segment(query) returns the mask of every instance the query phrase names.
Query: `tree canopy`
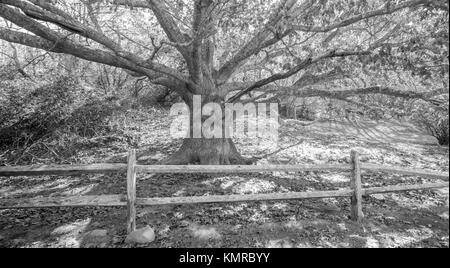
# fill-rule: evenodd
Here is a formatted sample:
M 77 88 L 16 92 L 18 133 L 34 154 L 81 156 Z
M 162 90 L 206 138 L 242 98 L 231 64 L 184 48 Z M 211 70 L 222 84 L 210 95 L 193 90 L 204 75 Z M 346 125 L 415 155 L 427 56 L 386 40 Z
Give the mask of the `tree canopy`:
M 284 91 L 301 96 L 328 96 L 342 99 L 355 94 L 378 93 L 402 97 L 416 97 L 427 100 L 439 93 L 445 92 L 448 69 L 448 1 L 428 0 L 388 1 L 360 1 L 344 0 L 340 1 L 288 0 L 273 1 L 201 0 L 159 0 L 137 1 L 125 0 L 103 1 L 96 0 L 76 1 L 0 0 L 0 16 L 13 24 L 4 24 L 0 29 L 0 39 L 53 52 L 73 55 L 82 59 L 125 69 L 134 75 L 148 77 L 153 83 L 163 85 L 174 89 L 188 101 L 192 94 L 213 94 L 223 97 L 235 91 L 229 101 L 237 101 L 247 93 L 264 88 L 268 91 L 279 94 Z M 381 77 L 388 81 L 407 79 L 399 74 L 417 77 L 422 81 L 433 80 L 432 90 L 426 83 L 427 90 L 413 93 L 405 92 L 406 83 L 393 88 L 373 82 Z M 315 89 L 314 85 L 326 85 L 340 91 L 327 93 Z M 348 91 L 340 92 L 350 87 Z

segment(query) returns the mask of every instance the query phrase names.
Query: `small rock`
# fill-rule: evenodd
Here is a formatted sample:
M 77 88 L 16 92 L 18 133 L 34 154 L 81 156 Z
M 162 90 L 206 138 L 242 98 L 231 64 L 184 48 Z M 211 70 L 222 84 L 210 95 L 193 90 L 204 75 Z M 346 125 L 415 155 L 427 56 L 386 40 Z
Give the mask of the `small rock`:
M 107 230 L 103 230 L 97 229 L 99 230 L 94 230 L 90 232 L 89 231 L 86 235 L 91 237 L 95 237 L 98 238 L 107 236 L 108 232 Z
M 135 243 L 138 244 L 146 244 L 154 242 L 156 238 L 154 230 L 151 227 L 147 226 L 147 227 L 137 230 L 129 234 L 126 239 L 125 242 L 129 244 Z

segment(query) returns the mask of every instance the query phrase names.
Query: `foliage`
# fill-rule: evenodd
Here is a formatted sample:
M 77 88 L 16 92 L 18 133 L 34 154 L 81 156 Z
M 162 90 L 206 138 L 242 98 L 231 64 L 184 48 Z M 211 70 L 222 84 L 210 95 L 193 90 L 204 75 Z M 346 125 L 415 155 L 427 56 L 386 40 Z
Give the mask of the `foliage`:
M 64 130 L 77 135 L 81 137 L 92 137 L 99 136 L 106 133 L 111 132 L 112 130 L 106 121 L 113 115 L 115 111 L 119 110 L 120 108 L 117 103 L 100 100 L 91 101 L 73 111 L 69 117 L 64 120 Z
M 102 99 L 91 98 L 93 96 L 78 84 L 77 79 L 67 77 L 61 77 L 52 82 L 30 90 L 26 94 L 23 90 L 19 89 L 23 84 L 17 83 L 12 84 L 2 83 L 3 88 L 2 92 L 5 96 L 0 107 L 0 148 L 17 148 L 26 147 L 46 138 L 52 137 L 56 139 L 64 133 L 68 133 L 82 137 L 92 137 L 112 131 L 107 121 L 110 116 L 116 111 L 120 109 L 119 103 Z
M 11 146 L 20 146 L 32 143 L 37 140 L 40 139 L 56 130 L 71 113 L 71 107 L 74 103 L 77 89 L 75 81 L 65 78 L 59 78 L 56 82 L 39 87 L 27 94 L 23 94 L 16 88 L 11 88 L 7 97 L 6 103 L 2 107 L 0 125 L 0 148 L 6 145 Z
M 448 112 L 429 110 L 424 109 L 419 113 L 415 114 L 415 118 L 414 119 L 420 126 L 437 139 L 440 145 L 449 145 L 449 116 Z
M 297 120 L 298 119 L 302 121 L 314 121 L 316 118 L 316 113 L 313 108 L 311 104 L 310 104 L 305 100 L 304 99 L 301 103 L 300 107 L 297 107 L 297 113 L 296 111 L 297 116 Z

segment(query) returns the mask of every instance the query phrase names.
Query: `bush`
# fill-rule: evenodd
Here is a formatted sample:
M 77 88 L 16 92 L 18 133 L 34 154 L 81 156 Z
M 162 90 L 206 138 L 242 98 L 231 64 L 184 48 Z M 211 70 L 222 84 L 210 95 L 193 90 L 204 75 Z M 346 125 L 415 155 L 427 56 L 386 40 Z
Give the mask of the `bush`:
M 304 101 L 303 101 L 302 105 L 298 108 L 297 109 L 297 119 L 304 121 L 312 121 L 316 120 L 316 114 L 312 108 Z
M 13 86 L 5 90 L 6 97 L 3 101 L 0 112 L 0 147 L 7 146 L 21 146 L 35 141 L 51 133 L 57 129 L 71 113 L 76 95 L 77 87 L 75 81 L 71 79 L 64 78 L 25 93 L 19 88 Z
M 109 131 L 111 131 L 110 127 L 106 122 L 107 118 L 111 117 L 114 113 L 116 111 L 120 109 L 120 107 L 114 100 L 108 101 L 101 101 L 97 100 L 86 104 L 73 112 L 70 117 L 65 120 L 65 128 L 72 133 L 74 133 L 82 137 L 93 137 Z
M 105 142 L 116 141 L 111 135 L 114 126 L 109 122 L 116 111 L 121 111 L 120 101 L 114 98 L 103 100 L 95 95 L 96 89 L 80 87 L 76 79 L 62 77 L 53 82 L 38 86 L 18 80 L 10 81 L 0 81 L 0 151 L 4 151 L 0 160 L 0 166 L 8 163 L 28 165 L 38 160 L 39 162 L 58 163 L 69 158 L 84 148 L 91 148 Z
M 429 125 L 428 129 L 433 136 L 437 138 L 440 145 L 449 145 L 449 121 L 448 114 L 446 118 L 441 118 L 437 123 Z
M 420 114 L 416 115 L 416 122 L 423 128 L 431 135 L 435 137 L 438 141 L 440 145 L 449 145 L 449 117 L 448 113 L 436 111 L 427 111 L 424 109 Z

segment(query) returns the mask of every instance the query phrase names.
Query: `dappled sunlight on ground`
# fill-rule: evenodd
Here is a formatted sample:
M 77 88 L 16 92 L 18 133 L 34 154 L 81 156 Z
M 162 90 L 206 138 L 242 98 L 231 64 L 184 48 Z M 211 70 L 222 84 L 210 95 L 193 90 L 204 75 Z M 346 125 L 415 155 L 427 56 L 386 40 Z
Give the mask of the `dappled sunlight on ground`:
M 321 174 L 323 175 L 318 175 L 324 180 L 333 183 L 333 182 L 338 183 L 342 183 L 349 182 L 350 180 L 350 174 Z
M 80 247 L 82 242 L 82 235 L 88 227 L 92 219 L 88 219 L 79 221 L 61 226 L 56 229 L 50 234 L 56 238 L 56 243 L 52 244 L 56 247 L 69 247 L 73 248 Z
M 15 186 L 8 186 L 4 189 L 2 184 L 2 189 L 0 192 L 0 198 L 20 198 L 21 196 L 38 195 L 44 195 L 51 196 L 52 194 L 63 195 L 78 195 L 85 194 L 91 191 L 97 185 L 95 184 L 82 186 L 78 188 L 76 187 L 72 187 L 75 183 L 71 180 L 66 178 L 56 179 L 49 178 L 47 177 L 33 183 L 33 185 L 30 185 L 26 182 L 27 178 L 17 178 L 10 182 Z
M 273 247 L 277 248 L 296 247 L 449 247 L 449 192 L 447 188 L 442 190 L 376 195 L 364 198 L 363 205 L 366 218 L 360 226 L 349 219 L 349 198 L 336 198 L 298 201 L 152 207 L 137 207 L 137 227 L 150 226 L 155 229 L 156 242 L 141 247 Z M 240 139 L 236 145 L 244 155 L 260 157 L 258 164 L 348 164 L 351 150 L 355 148 L 362 154 L 362 162 L 431 170 L 440 172 L 449 171 L 448 147 L 437 146 L 429 136 L 422 134 L 410 125 L 396 122 L 365 123 L 357 122 L 324 122 L 307 127 L 290 121 L 282 126 L 278 145 L 253 143 Z M 12 210 L 0 211 L 0 246 L 11 247 L 132 247 L 124 243 L 126 235 L 125 224 L 126 212 L 124 208 L 56 208 L 54 209 Z M 232 176 L 223 175 L 167 174 L 138 174 L 137 197 L 173 197 L 242 194 L 254 194 L 348 189 L 350 173 L 346 172 L 310 172 L 296 173 L 272 172 L 272 173 Z M 126 174 L 111 174 L 98 176 L 19 178 L 0 180 L 0 197 L 25 197 L 83 195 L 126 194 Z M 135 115 L 140 121 L 133 121 L 127 127 L 133 135 L 140 137 L 140 160 L 145 163 L 154 164 L 177 150 L 181 142 L 170 138 L 166 116 L 156 111 L 150 118 L 144 114 Z M 363 173 L 363 187 L 376 187 L 400 184 L 431 183 L 437 180 L 383 173 Z M 95 151 L 80 152 L 77 158 L 81 163 L 96 163 L 106 161 L 125 162 L 127 145 L 119 144 L 114 148 L 108 145 Z M 107 239 L 91 242 L 85 234 L 96 229 L 107 230 Z
M 287 192 L 288 190 L 283 187 L 279 187 L 273 182 L 256 178 L 251 179 L 237 176 L 232 177 L 221 177 L 210 180 L 203 182 L 203 184 L 211 186 L 219 182 L 221 189 L 226 190 L 230 190 L 234 194 L 248 194 L 271 193 L 278 189 L 278 192 Z
M 406 122 L 402 122 L 393 120 L 388 121 L 331 121 L 323 122 L 306 127 L 308 131 L 322 134 L 335 135 L 352 136 L 364 141 L 373 142 L 389 143 L 394 142 L 414 143 L 427 144 L 436 144 L 436 140 L 430 136 L 424 135 L 422 131 L 413 125 Z
M 275 183 L 266 181 L 262 181 L 257 179 L 252 179 L 249 181 L 247 181 L 233 187 L 233 192 L 236 194 L 251 194 L 264 193 L 273 192 L 277 186 L 276 185 Z
M 197 239 L 204 240 L 211 240 L 209 239 L 217 240 L 221 239 L 222 236 L 221 235 L 216 229 L 217 228 L 209 227 L 203 227 L 195 225 L 192 225 L 190 228 L 191 231 L 193 236 Z
M 288 238 L 284 238 L 286 239 L 272 240 L 269 241 L 262 247 L 267 248 L 294 248 L 294 245 L 289 241 L 290 239 Z

